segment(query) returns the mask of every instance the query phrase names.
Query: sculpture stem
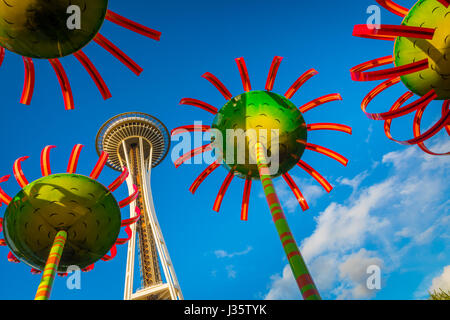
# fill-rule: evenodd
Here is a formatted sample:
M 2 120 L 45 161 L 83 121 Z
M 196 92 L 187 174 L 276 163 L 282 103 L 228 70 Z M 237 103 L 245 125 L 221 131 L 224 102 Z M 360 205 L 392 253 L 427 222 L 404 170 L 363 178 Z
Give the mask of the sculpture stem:
M 35 297 L 35 300 L 49 300 L 53 284 L 59 265 L 64 248 L 67 238 L 67 231 L 59 231 L 56 235 L 55 239 L 52 246 L 50 253 L 43 272 L 42 278 Z
M 304 261 L 286 220 L 283 210 L 272 181 L 267 159 L 265 155 L 265 147 L 260 143 L 256 143 L 256 159 L 261 181 L 264 189 L 264 191 L 272 216 L 274 222 L 294 276 L 304 300 L 322 300 L 312 278 Z

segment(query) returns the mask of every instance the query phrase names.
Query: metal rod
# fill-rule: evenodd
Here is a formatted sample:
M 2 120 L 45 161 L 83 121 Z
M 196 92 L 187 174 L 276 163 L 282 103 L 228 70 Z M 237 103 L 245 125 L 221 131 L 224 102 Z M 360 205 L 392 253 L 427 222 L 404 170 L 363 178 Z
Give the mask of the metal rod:
M 45 267 L 40 284 L 36 293 L 35 300 L 49 300 L 53 284 L 59 265 L 61 258 L 67 239 L 67 231 L 59 231 L 56 236 L 54 241 L 47 261 Z
M 274 222 L 285 252 L 297 283 L 302 295 L 305 300 L 322 300 L 312 278 L 304 261 L 286 220 L 283 210 L 272 181 L 267 159 L 265 155 L 265 147 L 260 143 L 256 143 L 256 154 L 257 164 L 264 191 L 272 216 Z

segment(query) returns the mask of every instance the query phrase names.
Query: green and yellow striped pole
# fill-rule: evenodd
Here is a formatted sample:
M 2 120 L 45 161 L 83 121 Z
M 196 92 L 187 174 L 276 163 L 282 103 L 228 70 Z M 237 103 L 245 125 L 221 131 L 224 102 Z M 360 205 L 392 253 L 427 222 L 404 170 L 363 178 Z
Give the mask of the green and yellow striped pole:
M 283 210 L 273 184 L 265 153 L 265 147 L 260 143 L 256 143 L 256 159 L 261 181 L 263 186 L 266 197 L 272 216 L 274 222 L 287 257 L 296 281 L 304 299 L 307 300 L 322 300 L 312 278 L 304 261 L 286 220 Z
M 42 278 L 35 297 L 35 300 L 49 300 L 54 280 L 56 275 L 67 238 L 67 231 L 59 231 L 56 236 L 43 272 Z

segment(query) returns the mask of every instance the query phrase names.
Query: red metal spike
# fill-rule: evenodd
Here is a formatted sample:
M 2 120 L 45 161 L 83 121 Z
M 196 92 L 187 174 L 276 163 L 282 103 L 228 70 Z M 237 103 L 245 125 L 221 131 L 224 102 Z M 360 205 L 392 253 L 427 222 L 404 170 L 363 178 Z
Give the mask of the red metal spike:
M 279 56 L 275 56 L 271 65 L 266 83 L 265 89 L 268 91 L 272 91 L 274 86 L 274 84 L 279 67 L 283 58 Z
M 91 61 L 83 51 L 79 50 L 78 52 L 74 53 L 74 55 L 83 66 L 89 74 L 96 85 L 104 100 L 106 100 L 112 97 L 111 93 L 108 88 L 105 82 L 96 68 Z
M 300 190 L 292 178 L 289 174 L 290 173 L 286 173 L 282 175 L 284 179 L 287 183 L 291 189 L 299 203 L 303 211 L 305 211 L 309 209 L 309 207 L 307 203 Z
M 223 95 L 226 100 L 230 100 L 232 98 L 232 94 L 230 92 L 226 87 L 217 77 L 212 74 L 208 72 L 204 74 L 203 73 L 202 77 L 209 81 L 212 84 L 216 87 L 219 92 Z
M 143 72 L 143 69 L 135 62 L 121 50 L 105 37 L 99 33 L 98 33 L 94 39 L 94 41 L 106 50 L 111 53 L 114 57 L 120 61 L 133 72 L 138 76 Z
M 4 204 L 9 205 L 12 200 L 12 199 L 9 195 L 5 193 L 1 187 L 0 188 L 0 206 L 1 206 L 3 202 Z M 0 183 L 6 182 L 9 180 L 10 176 L 11 175 L 7 175 L 0 178 Z
M 319 182 L 324 189 L 329 193 L 333 188 L 329 182 L 319 173 L 313 168 L 305 162 L 301 160 L 296 164 L 304 170 L 310 175 L 318 182 Z
M 309 150 L 320 153 L 333 159 L 345 166 L 348 164 L 348 159 L 336 152 L 324 147 L 308 143 L 306 145 L 306 149 Z
M 410 11 L 406 8 L 398 4 L 391 0 L 376 0 L 379 5 L 380 5 L 391 12 L 401 17 L 405 17 L 408 13 Z
M 65 105 L 66 110 L 73 110 L 74 108 L 74 101 L 72 92 L 69 80 L 68 79 L 67 75 L 61 63 L 58 59 L 48 59 L 51 64 L 56 74 L 61 87 Z
M 105 19 L 120 26 L 132 31 L 157 41 L 159 41 L 161 36 L 161 32 L 151 29 L 145 26 L 128 19 L 108 9 Z
M 54 148 L 56 148 L 56 146 L 47 146 L 42 150 L 41 155 L 41 161 L 40 159 L 41 166 L 41 170 L 42 176 L 47 176 L 51 175 L 50 158 L 50 150 Z
M 202 101 L 195 99 L 188 98 L 184 98 L 180 101 L 180 105 L 189 105 L 197 107 L 209 112 L 215 115 L 218 113 L 218 109 L 215 107 Z
M 212 150 L 212 143 L 205 145 L 194 149 L 187 153 L 183 155 L 175 161 L 174 165 L 175 165 L 176 169 L 188 160 L 198 155 L 208 151 Z
M 70 174 L 74 174 L 76 171 L 79 158 L 81 151 L 84 146 L 80 144 L 76 144 L 72 150 L 69 161 L 67 171 Z
M 230 184 L 234 177 L 233 171 L 230 171 L 226 177 L 220 189 L 215 201 L 213 208 L 214 211 L 219 212 L 224 196 Z
M 210 165 L 198 176 L 189 189 L 192 194 L 195 194 L 196 191 L 203 181 L 214 171 L 220 166 L 220 162 L 216 161 Z
M 103 151 L 99 159 L 90 175 L 91 178 L 96 180 L 98 178 L 106 164 L 109 156 L 108 153 L 107 153 Z
M 125 166 L 122 172 L 118 178 L 111 183 L 108 187 L 109 191 L 112 192 L 113 192 L 119 188 L 122 184 L 128 177 L 129 175 L 129 171 Z
M 242 81 L 244 90 L 247 92 L 252 90 L 250 81 L 247 69 L 244 58 L 242 57 L 235 59 L 235 60 L 238 66 L 239 71 L 241 76 Z
M 352 128 L 346 125 L 339 124 L 335 123 L 316 123 L 312 124 L 308 124 L 307 126 L 307 130 L 309 131 L 324 130 L 330 130 L 343 132 L 348 134 L 352 134 Z
M 353 32 L 353 36 L 365 38 L 394 41 L 398 37 L 403 37 L 419 39 L 425 39 L 429 40 L 433 39 L 435 29 L 419 27 L 412 26 L 398 25 L 381 25 L 379 26 L 363 24 L 364 25 L 355 25 Z
M 20 187 L 23 188 L 28 185 L 28 183 L 27 179 L 26 179 L 21 167 L 21 163 L 29 158 L 28 156 L 24 156 L 26 157 L 22 157 L 16 160 L 13 166 L 13 172 L 16 179 Z
M 243 197 L 243 199 L 241 209 L 241 220 L 244 221 L 248 221 L 248 215 L 249 201 L 252 183 L 252 179 L 251 178 L 247 178 L 245 182 Z
M 301 87 L 305 83 L 311 78 L 319 73 L 314 69 L 311 69 L 307 71 L 297 79 L 294 83 L 288 90 L 285 94 L 285 98 L 291 99 L 294 95 Z
M 323 104 L 335 101 L 341 101 L 343 100 L 340 94 L 338 93 L 334 93 L 336 94 L 330 94 L 313 100 L 304 105 L 299 108 L 302 113 L 305 113 L 314 108 Z
M 123 208 L 128 205 L 132 202 L 137 198 L 139 193 L 138 189 L 136 185 L 133 185 L 134 192 L 129 196 L 123 200 L 119 202 L 119 207 L 122 208 Z
M 23 90 L 20 102 L 21 104 L 30 105 L 33 96 L 35 83 L 35 71 L 34 64 L 32 59 L 27 57 L 23 57 L 24 64 L 25 70 L 25 77 Z

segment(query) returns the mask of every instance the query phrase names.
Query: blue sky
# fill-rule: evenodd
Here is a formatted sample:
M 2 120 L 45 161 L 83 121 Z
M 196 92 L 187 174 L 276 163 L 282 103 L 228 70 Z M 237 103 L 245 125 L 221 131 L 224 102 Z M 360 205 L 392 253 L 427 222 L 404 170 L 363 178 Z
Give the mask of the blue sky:
M 397 145 L 384 137 L 383 124 L 368 120 L 360 110 L 360 101 L 375 84 L 351 82 L 349 69 L 356 64 L 392 53 L 392 43 L 351 37 L 353 25 L 365 23 L 368 17 L 365 10 L 376 1 L 264 1 L 258 0 L 198 1 L 124 1 L 110 0 L 111 10 L 162 32 L 161 42 L 155 42 L 107 22 L 100 31 L 144 67 L 143 75 L 137 77 L 101 48 L 92 43 L 84 50 L 101 72 L 113 95 L 112 99 L 103 101 L 91 79 L 74 57 L 61 59 L 70 79 L 75 98 L 76 110 L 65 112 L 58 82 L 49 63 L 36 60 L 36 88 L 32 104 L 26 107 L 18 103 L 23 83 L 23 63 L 19 56 L 8 52 L 0 69 L 2 121 L 0 135 L 3 149 L 0 165 L 2 175 L 11 174 L 13 162 L 24 154 L 32 157 L 23 164 L 23 170 L 30 181 L 40 178 L 39 157 L 42 148 L 50 144 L 59 146 L 51 154 L 53 172 L 65 171 L 72 146 L 77 143 L 85 144 L 80 160 L 78 173 L 89 174 L 96 161 L 95 136 L 102 123 L 116 114 L 131 111 L 142 111 L 160 118 L 169 129 L 199 121 L 209 124 L 213 119 L 209 113 L 178 104 L 182 97 L 198 98 L 220 108 L 226 100 L 201 75 L 208 71 L 218 76 L 234 95 L 242 93 L 242 85 L 234 58 L 245 57 L 253 88 L 262 90 L 274 55 L 284 56 L 273 91 L 282 94 L 307 69 L 314 68 L 320 72 L 291 99 L 297 106 L 328 93 L 340 92 L 344 100 L 319 107 L 305 114 L 306 122 L 336 122 L 353 126 L 353 134 L 312 132 L 310 142 L 332 148 L 351 160 L 346 168 L 323 156 L 305 152 L 304 159 L 325 176 L 336 187 L 329 195 L 324 193 L 318 184 L 298 168 L 291 172 L 310 204 L 310 209 L 304 214 L 280 178 L 276 182 L 281 198 L 285 204 L 287 218 L 323 297 L 329 299 L 422 299 L 432 284 L 450 285 L 449 237 L 449 158 L 428 157 L 416 148 Z M 152 184 L 158 217 L 185 299 L 300 299 L 259 185 L 255 182 L 251 197 L 248 223 L 239 221 L 244 181 L 234 179 L 226 195 L 219 214 L 212 211 L 214 200 L 227 171 L 221 167 L 192 196 L 187 188 L 206 165 L 185 165 L 175 170 L 170 157 L 154 170 Z M 126 258 L 126 246 L 122 246 L 113 262 L 99 262 L 91 273 L 83 274 L 81 290 L 68 290 L 64 279 L 57 279 L 52 299 L 122 299 Z M 6 260 L 8 248 L 0 248 L 0 299 L 33 299 L 40 277 L 31 275 L 24 264 L 13 265 Z M 376 293 L 365 289 L 365 267 L 371 264 L 380 265 L 382 272 L 382 289 Z M 372 107 L 374 111 L 385 111 L 406 89 L 400 84 L 378 98 Z M 393 122 L 393 134 L 404 139 L 412 137 L 412 117 Z M 440 104 L 433 102 L 424 117 L 424 125 L 428 126 L 438 119 Z M 449 148 L 448 136 L 440 132 L 429 144 L 446 152 Z M 400 24 L 401 18 L 382 10 L 382 24 Z M 108 185 L 118 174 L 106 168 L 99 180 Z M 12 195 L 20 190 L 12 178 L 3 188 Z M 125 187 L 116 192 L 119 199 L 126 197 Z M 400 4 L 410 8 L 415 1 L 403 0 Z

